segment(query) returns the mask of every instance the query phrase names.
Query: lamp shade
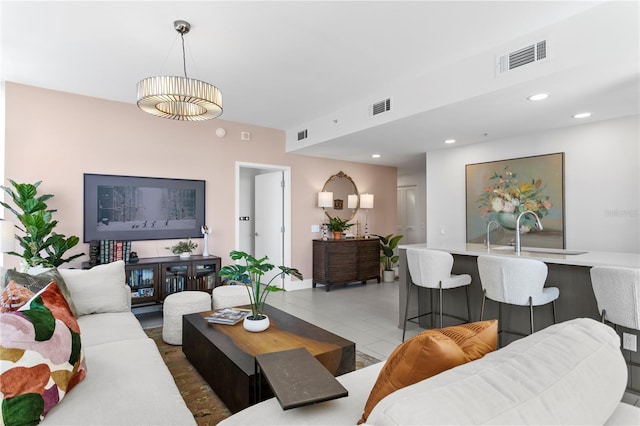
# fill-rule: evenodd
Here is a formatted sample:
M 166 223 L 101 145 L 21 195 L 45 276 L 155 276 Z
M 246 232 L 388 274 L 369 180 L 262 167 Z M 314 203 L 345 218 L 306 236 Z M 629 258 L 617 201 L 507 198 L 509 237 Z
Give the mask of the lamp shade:
M 15 250 L 15 228 L 13 223 L 9 221 L 4 220 L 0 220 L 0 252 L 7 252 Z
M 348 208 L 352 209 L 356 209 L 358 205 L 358 196 L 355 194 L 350 194 L 352 195 L 348 195 Z
M 318 193 L 318 207 L 324 208 L 328 208 L 333 207 L 333 192 L 327 192 L 323 191 Z
M 360 195 L 360 207 L 364 209 L 372 209 L 374 206 L 374 196 L 375 195 L 366 193 Z

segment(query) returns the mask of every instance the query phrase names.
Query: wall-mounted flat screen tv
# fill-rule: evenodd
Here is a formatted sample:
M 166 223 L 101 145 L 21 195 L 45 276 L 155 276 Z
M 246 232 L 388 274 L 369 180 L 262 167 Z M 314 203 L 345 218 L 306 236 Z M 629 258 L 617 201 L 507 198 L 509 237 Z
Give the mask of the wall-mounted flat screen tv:
M 99 240 L 144 240 L 202 238 L 201 228 L 205 222 L 205 180 L 196 180 L 123 176 L 92 174 L 84 174 L 84 241 Z

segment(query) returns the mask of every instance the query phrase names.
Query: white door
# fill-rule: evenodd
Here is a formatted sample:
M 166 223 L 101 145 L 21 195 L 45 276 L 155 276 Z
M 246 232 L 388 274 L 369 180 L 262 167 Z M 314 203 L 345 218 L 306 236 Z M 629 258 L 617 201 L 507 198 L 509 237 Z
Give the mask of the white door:
M 284 221 L 283 210 L 284 189 L 283 184 L 283 173 L 279 171 L 257 175 L 255 179 L 255 202 L 254 206 L 255 227 L 254 256 L 258 259 L 266 255 L 271 263 L 277 266 L 284 265 L 283 240 L 283 225 Z M 280 270 L 276 268 L 262 279 L 265 284 Z
M 420 223 L 417 198 L 417 186 L 408 186 L 397 188 L 397 218 L 398 222 L 397 229 L 397 233 L 404 236 L 400 244 L 411 244 L 423 242 L 420 233 Z

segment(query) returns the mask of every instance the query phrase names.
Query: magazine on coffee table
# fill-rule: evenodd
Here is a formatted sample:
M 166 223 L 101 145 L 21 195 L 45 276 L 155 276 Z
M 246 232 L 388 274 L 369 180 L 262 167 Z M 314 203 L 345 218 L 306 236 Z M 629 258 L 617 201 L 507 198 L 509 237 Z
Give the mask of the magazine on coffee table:
M 234 308 L 223 308 L 205 317 L 205 319 L 210 323 L 222 324 L 229 325 L 234 325 L 243 320 L 245 316 L 252 312 L 249 310 L 245 310 Z

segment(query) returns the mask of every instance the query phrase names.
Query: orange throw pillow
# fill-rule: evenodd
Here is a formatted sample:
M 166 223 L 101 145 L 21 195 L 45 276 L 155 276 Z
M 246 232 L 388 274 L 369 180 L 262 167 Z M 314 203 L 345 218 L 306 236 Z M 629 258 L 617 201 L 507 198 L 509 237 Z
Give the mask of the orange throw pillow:
M 427 330 L 406 341 L 396 348 L 387 360 L 381 371 L 365 405 L 364 412 L 358 424 L 364 423 L 377 403 L 388 395 L 397 390 L 436 375 L 451 368 L 482 357 L 487 353 L 495 350 L 497 346 L 497 320 L 489 320 L 444 328 Z

